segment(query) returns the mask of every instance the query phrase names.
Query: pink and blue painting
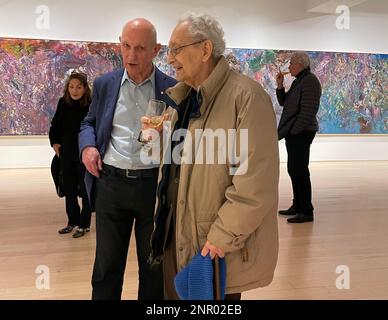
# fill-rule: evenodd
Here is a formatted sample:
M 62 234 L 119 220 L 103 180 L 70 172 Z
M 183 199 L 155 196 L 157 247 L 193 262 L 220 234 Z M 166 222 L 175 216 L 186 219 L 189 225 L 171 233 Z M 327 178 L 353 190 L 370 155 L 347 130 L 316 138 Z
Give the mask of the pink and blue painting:
M 97 76 L 121 67 L 120 46 L 115 43 L 108 43 L 0 38 L 0 136 L 47 135 L 58 101 L 63 94 L 63 89 L 67 76 L 75 69 L 86 73 L 91 86 Z M 316 74 L 320 81 L 323 89 L 318 117 L 320 129 L 318 133 L 327 134 L 388 134 L 388 54 L 324 52 L 309 52 L 312 72 Z M 259 49 L 228 48 L 225 54 L 232 68 L 250 77 L 262 85 L 271 96 L 278 121 L 282 112 L 275 95 L 275 77 L 278 71 L 289 62 L 290 51 Z M 175 76 L 172 68 L 167 64 L 166 53 L 167 49 L 164 45 L 154 63 L 168 75 Z M 293 79 L 289 74 L 285 76 L 287 88 L 292 83 Z

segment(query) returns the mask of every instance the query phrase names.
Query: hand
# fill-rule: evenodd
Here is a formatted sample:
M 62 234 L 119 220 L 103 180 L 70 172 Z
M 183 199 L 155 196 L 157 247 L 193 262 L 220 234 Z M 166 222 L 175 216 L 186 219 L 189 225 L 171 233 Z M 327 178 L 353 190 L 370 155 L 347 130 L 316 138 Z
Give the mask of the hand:
M 100 155 L 98 151 L 95 147 L 90 146 L 85 148 L 82 152 L 82 161 L 88 171 L 89 172 L 94 176 L 99 178 L 100 176 L 99 171 L 102 171 L 102 163 Z
M 141 137 L 139 141 L 143 143 L 146 143 L 157 140 L 158 136 L 163 130 L 163 122 L 169 120 L 170 117 L 168 113 L 166 113 L 168 112 L 164 113 L 162 117 L 162 121 L 156 126 L 151 123 L 152 119 L 152 118 L 148 116 L 144 116 L 140 118 L 141 124 Z M 158 122 L 159 121 L 160 121 L 157 116 L 156 118 Z
M 279 72 L 276 77 L 277 88 L 280 89 L 282 89 L 283 88 L 284 76 L 281 72 Z
M 210 252 L 211 259 L 215 259 L 214 258 L 216 255 L 221 258 L 223 258 L 225 255 L 224 251 L 220 248 L 218 248 L 213 245 L 207 240 L 201 252 L 201 256 L 205 256 Z
M 151 125 L 151 118 L 147 116 L 145 116 L 141 117 L 141 126 L 142 130 L 146 130 L 150 128 L 154 129 L 159 132 L 162 132 L 163 128 L 163 122 L 169 120 L 170 117 L 168 112 L 167 114 L 167 112 L 163 114 L 163 121 L 156 127 Z
M 59 156 L 60 158 L 60 152 L 59 152 L 60 150 L 59 149 L 61 148 L 61 144 L 56 144 L 58 143 L 54 144 L 52 145 L 54 146 L 52 146 L 58 158 Z

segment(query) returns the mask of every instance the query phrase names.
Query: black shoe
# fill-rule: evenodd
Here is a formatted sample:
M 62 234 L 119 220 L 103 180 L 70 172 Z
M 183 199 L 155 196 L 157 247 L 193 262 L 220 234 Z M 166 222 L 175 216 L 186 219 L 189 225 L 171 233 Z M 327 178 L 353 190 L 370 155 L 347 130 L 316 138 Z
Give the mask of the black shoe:
M 73 230 L 75 226 L 68 225 L 67 227 L 66 225 L 66 227 L 59 230 L 58 231 L 59 234 L 65 234 L 69 233 Z
M 296 216 L 292 218 L 288 218 L 287 221 L 289 223 L 297 223 L 312 222 L 314 220 L 313 215 L 311 215 L 297 214 Z
M 281 215 L 296 215 L 297 213 L 293 206 L 292 205 L 289 209 L 285 210 L 280 210 L 278 213 Z
M 78 228 L 74 233 L 72 236 L 73 238 L 77 238 L 81 237 L 85 235 L 85 233 L 90 231 L 90 228 Z

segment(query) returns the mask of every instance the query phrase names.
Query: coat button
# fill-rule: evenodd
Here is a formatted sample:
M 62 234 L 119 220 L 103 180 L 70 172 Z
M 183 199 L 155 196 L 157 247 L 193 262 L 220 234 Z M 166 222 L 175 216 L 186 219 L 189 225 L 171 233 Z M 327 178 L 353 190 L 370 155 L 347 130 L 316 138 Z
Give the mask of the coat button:
M 179 203 L 180 205 L 184 205 L 184 200 L 180 200 Z
M 179 178 L 175 178 L 175 183 L 179 184 L 177 183 L 179 183 Z
M 183 247 L 179 247 L 179 251 L 182 252 L 183 251 Z

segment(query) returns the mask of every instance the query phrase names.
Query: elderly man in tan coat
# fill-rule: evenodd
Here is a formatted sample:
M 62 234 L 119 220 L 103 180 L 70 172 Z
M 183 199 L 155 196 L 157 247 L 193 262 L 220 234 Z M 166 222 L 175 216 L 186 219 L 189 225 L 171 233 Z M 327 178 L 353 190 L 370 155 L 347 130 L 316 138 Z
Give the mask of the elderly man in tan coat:
M 272 282 L 278 254 L 278 238 L 277 215 L 279 167 L 276 121 L 270 97 L 257 82 L 230 69 L 223 55 L 225 48 L 222 28 L 216 20 L 206 15 L 190 15 L 178 23 L 171 36 L 169 44 L 168 61 L 176 71 L 176 77 L 179 82 L 175 87 L 168 89 L 166 93 L 178 107 L 170 108 L 171 125 L 174 131 L 160 168 L 155 215 L 155 226 L 151 241 L 152 249 L 151 262 L 164 264 L 165 299 L 178 299 L 173 283 L 176 273 L 183 269 L 195 254 L 225 257 L 227 274 L 226 283 L 226 299 L 240 299 L 243 291 L 265 286 Z

